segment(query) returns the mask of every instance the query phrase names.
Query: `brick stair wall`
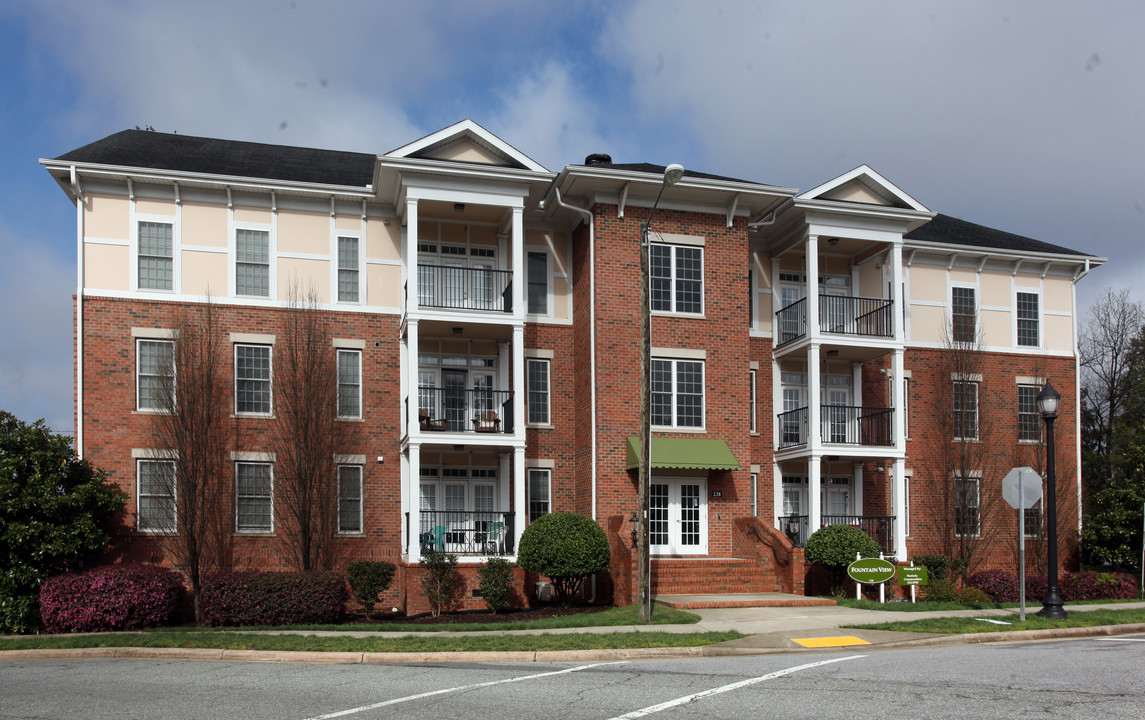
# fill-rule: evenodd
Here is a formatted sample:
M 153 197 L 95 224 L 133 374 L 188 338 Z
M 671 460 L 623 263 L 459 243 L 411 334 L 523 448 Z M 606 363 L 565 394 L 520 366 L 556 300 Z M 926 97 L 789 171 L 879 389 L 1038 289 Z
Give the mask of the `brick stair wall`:
M 785 592 L 778 579 L 768 576 L 763 565 L 757 559 L 743 558 L 681 558 L 659 557 L 652 560 L 652 582 L 653 594 L 693 594 Z

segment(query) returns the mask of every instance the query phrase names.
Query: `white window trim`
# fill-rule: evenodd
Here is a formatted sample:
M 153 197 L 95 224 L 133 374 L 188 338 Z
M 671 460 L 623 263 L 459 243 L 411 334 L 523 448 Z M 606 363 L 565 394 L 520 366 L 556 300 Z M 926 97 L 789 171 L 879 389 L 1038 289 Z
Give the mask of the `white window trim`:
M 261 343 L 241 342 L 233 342 L 232 348 L 233 364 L 232 368 L 234 377 L 233 387 L 234 399 L 233 409 L 236 416 L 245 417 L 258 417 L 265 418 L 274 416 L 274 360 L 273 345 Z M 238 372 L 238 347 L 264 347 L 268 349 L 270 369 L 269 388 L 270 406 L 267 412 L 260 412 L 240 411 L 238 405 L 239 400 L 238 385 L 240 379 Z
M 706 432 L 706 414 L 708 407 L 706 395 L 707 383 L 706 360 L 693 357 L 663 356 L 657 355 L 654 351 L 652 361 L 671 362 L 672 370 L 671 374 L 672 378 L 671 405 L 673 423 L 668 425 L 659 425 L 653 424 L 653 428 L 657 429 L 699 433 Z M 697 426 L 683 426 L 678 424 L 676 415 L 677 399 L 677 367 L 679 362 L 696 362 L 700 364 L 702 377 L 701 382 L 702 389 L 701 398 L 701 424 Z M 650 386 L 649 391 L 649 400 L 651 404 L 652 394 Z
M 534 320 L 550 319 L 554 317 L 555 292 L 554 261 L 553 254 L 548 247 L 537 245 L 525 245 L 522 255 L 525 266 L 522 273 L 524 282 L 524 298 L 526 318 Z M 546 311 L 542 313 L 536 313 L 531 311 L 528 300 L 529 296 L 529 278 L 528 273 L 530 252 L 545 255 L 546 271 Z
M 343 462 L 339 461 L 337 479 L 337 504 L 336 513 L 337 535 L 364 535 L 364 463 L 350 462 Z M 358 530 L 342 530 L 342 521 L 341 504 L 343 499 L 342 488 L 342 468 L 356 468 L 358 472 L 357 480 L 358 484 Z
M 981 511 L 981 490 L 982 478 L 980 472 L 971 472 L 968 480 L 975 481 L 976 495 L 976 502 L 974 506 L 976 513 L 976 532 L 969 534 L 964 534 L 959 531 L 959 527 L 957 515 L 958 508 L 957 501 L 954 508 L 956 517 L 952 518 L 955 525 L 954 530 L 955 537 L 981 537 L 981 531 L 982 522 Z M 954 489 L 956 496 L 959 491 L 959 484 L 965 481 L 955 474 L 955 485 Z
M 759 435 L 758 424 L 758 413 L 757 390 L 758 371 L 754 368 L 749 368 L 749 391 L 750 395 L 749 402 L 750 413 L 749 422 L 750 433 L 753 435 Z
M 949 331 L 951 340 L 957 342 L 974 342 L 981 336 L 981 294 L 977 283 L 959 282 L 951 282 L 947 297 L 950 324 Z M 957 341 L 954 337 L 955 318 L 953 294 L 955 288 L 972 290 L 974 294 L 974 306 L 973 310 L 974 326 L 973 336 L 970 341 Z
M 1036 445 L 1041 443 L 1043 439 L 1041 426 L 1043 421 L 1041 414 L 1037 409 L 1037 397 L 1044 383 L 1037 382 L 1035 378 L 1035 382 L 1024 383 L 1019 381 L 1016 385 L 1017 394 L 1017 416 L 1018 436 L 1017 440 L 1019 444 L 1026 445 Z M 1035 397 L 1033 415 L 1036 415 L 1037 424 L 1039 437 L 1031 439 L 1021 437 L 1022 426 L 1021 421 L 1022 416 L 1021 401 L 1021 389 L 1025 387 L 1033 388 Z
M 176 295 L 181 294 L 181 218 L 180 207 L 177 203 L 175 215 L 167 215 L 135 212 L 135 202 L 133 198 L 131 202 L 130 255 L 130 287 L 134 292 Z M 172 225 L 172 289 L 140 288 L 139 283 L 139 226 L 140 222 L 148 222 Z
M 364 418 L 363 395 L 363 352 L 358 349 L 336 348 L 336 365 L 335 369 L 336 379 L 336 418 L 342 420 L 360 420 Z M 341 365 L 341 360 L 344 355 L 356 357 L 357 367 L 357 405 L 358 411 L 356 415 L 347 415 L 342 413 L 341 402 L 341 390 L 342 386 L 340 369 Z
M 671 310 L 659 310 L 651 308 L 651 298 L 649 294 L 649 313 L 654 316 L 677 316 L 699 318 L 705 318 L 707 281 L 706 276 L 706 250 L 704 238 L 699 238 L 700 242 L 690 242 L 685 240 L 691 236 L 678 236 L 660 233 L 651 233 L 650 238 L 651 244 L 666 246 L 673 249 L 670 252 L 670 276 L 669 274 L 671 306 Z M 700 252 L 700 310 L 696 312 L 684 312 L 676 310 L 676 284 L 678 280 L 676 270 L 677 264 L 676 247 L 698 248 Z M 649 257 L 649 272 L 651 276 L 651 257 Z M 673 242 L 668 241 L 669 237 L 674 238 Z
M 541 515 L 553 513 L 552 490 L 552 479 L 553 469 L 550 467 L 533 466 L 527 468 L 526 475 L 528 483 L 527 488 L 528 493 L 527 504 L 527 522 L 532 522 L 532 505 L 533 501 L 532 492 L 532 487 L 533 473 L 543 473 L 546 479 L 547 495 L 546 501 L 548 509 Z
M 974 428 L 975 434 L 970 437 L 963 437 L 957 434 L 959 429 L 954 428 L 954 434 L 953 441 L 958 442 L 979 442 L 981 435 L 980 421 L 981 389 L 981 376 L 976 376 L 980 379 L 973 379 L 968 377 L 955 379 L 952 380 L 952 398 L 957 398 L 958 393 L 956 386 L 960 384 L 971 384 L 975 385 L 974 411 Z M 956 413 L 957 411 L 952 402 L 951 412 Z M 961 412 L 966 413 L 965 408 Z
M 145 408 L 141 406 L 140 380 L 141 376 L 140 367 L 140 347 L 142 343 L 165 343 L 171 347 L 171 377 L 175 376 L 174 340 L 165 338 L 141 337 L 135 337 L 135 412 L 147 414 L 167 414 L 171 413 L 171 408 Z
M 366 290 L 365 284 L 366 276 L 366 253 L 361 231 L 340 229 L 335 226 L 334 218 L 332 216 L 331 248 L 330 261 L 331 271 L 331 303 L 346 306 L 359 306 L 365 304 Z M 339 238 L 353 238 L 357 241 L 358 300 L 342 300 L 339 296 L 339 275 L 340 269 Z
M 1019 286 L 1014 289 L 1013 299 L 1012 328 L 1015 349 L 1038 350 L 1044 347 L 1045 343 L 1044 320 L 1044 303 L 1041 289 Z M 1037 328 L 1038 342 L 1033 345 L 1020 345 L 1019 329 L 1019 315 L 1018 296 L 1021 294 L 1034 295 L 1037 299 Z
M 274 471 L 274 461 L 259 460 L 235 459 L 234 466 L 235 532 L 244 535 L 269 535 L 275 532 Z M 240 465 L 264 465 L 270 467 L 270 492 L 269 496 L 270 512 L 270 529 L 244 529 L 239 526 L 239 469 Z M 231 453 L 235 455 L 240 453 Z
M 552 360 L 544 357 L 527 357 L 525 361 L 526 399 L 525 397 L 526 427 L 547 428 L 552 427 Z M 541 423 L 533 422 L 532 414 L 529 409 L 530 407 L 529 396 L 531 392 L 530 380 L 531 374 L 529 370 L 531 363 L 544 363 L 546 370 L 546 383 L 544 388 L 546 409 L 546 421 Z
M 178 527 L 177 482 L 173 482 L 171 487 L 172 511 L 171 523 L 169 529 L 147 529 L 140 527 L 141 518 L 142 480 L 142 464 L 147 463 L 170 463 L 173 477 L 176 470 L 175 465 L 176 457 L 171 453 L 163 451 L 140 451 L 141 455 L 137 457 L 134 449 L 132 453 L 136 463 L 135 489 L 136 511 L 135 532 L 150 535 L 167 535 L 175 533 Z M 162 497 L 151 493 L 149 497 Z
M 230 296 L 247 300 L 258 300 L 273 301 L 278 298 L 277 283 L 278 252 L 277 243 L 276 222 L 262 223 L 243 221 L 234 221 L 232 212 L 232 219 L 229 224 L 228 251 L 228 283 Z M 237 288 L 237 234 L 239 230 L 259 231 L 268 233 L 268 292 L 267 296 L 255 295 L 239 295 Z M 271 209 L 272 215 L 276 220 L 277 212 Z

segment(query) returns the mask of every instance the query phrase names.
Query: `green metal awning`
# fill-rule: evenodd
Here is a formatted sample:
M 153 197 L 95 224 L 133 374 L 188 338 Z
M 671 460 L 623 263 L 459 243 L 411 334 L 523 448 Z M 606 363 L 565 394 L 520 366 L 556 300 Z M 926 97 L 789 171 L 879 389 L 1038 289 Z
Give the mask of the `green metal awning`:
M 682 469 L 737 470 L 742 469 L 724 439 L 696 438 L 653 437 L 651 447 L 652 453 L 651 468 Z M 636 437 L 627 437 L 627 469 L 635 469 L 639 467 L 639 456 L 640 440 Z

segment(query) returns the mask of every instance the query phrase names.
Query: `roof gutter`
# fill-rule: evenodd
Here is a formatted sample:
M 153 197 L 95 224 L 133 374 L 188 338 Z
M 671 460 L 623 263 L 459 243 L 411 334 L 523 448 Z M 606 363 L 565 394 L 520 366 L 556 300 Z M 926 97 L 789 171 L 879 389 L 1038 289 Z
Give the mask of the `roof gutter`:
M 84 242 L 84 207 L 83 194 L 76 166 L 72 165 L 69 169 L 70 188 L 75 197 L 77 216 L 77 271 L 75 363 L 75 398 L 74 421 L 75 452 L 78 459 L 83 459 L 84 449 L 84 417 L 83 413 L 84 403 L 84 308 L 83 304 L 84 294 L 85 261 Z
M 772 211 L 762 219 L 758 221 L 748 223 L 749 230 L 753 230 L 762 227 L 773 225 L 779 216 L 795 204 L 795 198 L 791 197 L 786 200 L 779 207 Z

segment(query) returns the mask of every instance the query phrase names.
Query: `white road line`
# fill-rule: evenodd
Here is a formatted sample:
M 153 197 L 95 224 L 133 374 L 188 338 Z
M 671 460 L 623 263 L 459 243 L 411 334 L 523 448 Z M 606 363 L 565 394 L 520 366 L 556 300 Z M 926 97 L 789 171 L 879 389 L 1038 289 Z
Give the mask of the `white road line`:
M 708 697 L 808 669 L 839 662 L 861 658 L 866 655 L 856 655 L 811 663 L 793 667 L 719 687 L 697 693 L 643 708 L 617 717 L 611 720 L 632 720 Z
M 606 665 L 625 664 L 621 662 L 598 663 L 568 668 L 562 670 L 535 674 L 450 688 L 442 689 L 384 701 L 373 704 L 313 717 L 306 720 L 327 720 L 354 714 L 429 697 L 467 690 L 493 686 L 571 673 Z
M 1145 642 L 1145 638 L 1100 638 L 1103 640 L 1113 642 Z

